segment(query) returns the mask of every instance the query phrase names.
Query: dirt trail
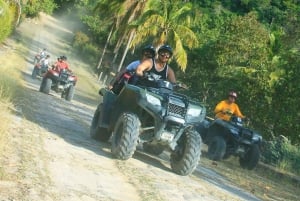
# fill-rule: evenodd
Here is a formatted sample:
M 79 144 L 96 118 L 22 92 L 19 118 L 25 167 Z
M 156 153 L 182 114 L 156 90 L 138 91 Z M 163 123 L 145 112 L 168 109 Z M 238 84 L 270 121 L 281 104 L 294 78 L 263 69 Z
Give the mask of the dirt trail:
M 74 57 L 72 58 L 70 43 L 77 23 L 66 18 L 55 18 L 43 15 L 39 21 L 26 21 L 19 27 L 18 32 L 30 54 L 25 56 L 27 60 L 27 68 L 23 73 L 25 87 L 24 96 L 20 98 L 19 112 L 15 117 L 15 121 L 10 130 L 11 139 L 9 143 L 13 148 L 7 157 L 6 164 L 6 170 L 12 177 L 6 181 L 0 181 L 0 200 L 76 200 L 127 201 L 172 201 L 223 200 L 258 200 L 256 197 L 232 185 L 227 179 L 223 178 L 211 169 L 199 166 L 193 175 L 183 177 L 173 173 L 170 168 L 168 154 L 164 153 L 161 157 L 154 157 L 139 151 L 129 161 L 121 161 L 113 159 L 110 153 L 110 144 L 100 143 L 89 138 L 89 128 L 93 113 L 99 101 L 97 91 L 100 87 L 94 76 L 88 72 L 87 68 L 81 61 Z M 38 48 L 46 47 L 54 59 L 58 56 L 64 54 L 68 56 L 72 68 L 79 77 L 79 81 L 75 91 L 74 101 L 70 102 L 62 100 L 58 94 L 46 95 L 38 92 L 40 80 L 31 80 L 32 65 L 30 62 Z M 68 27 L 64 29 L 60 27 Z

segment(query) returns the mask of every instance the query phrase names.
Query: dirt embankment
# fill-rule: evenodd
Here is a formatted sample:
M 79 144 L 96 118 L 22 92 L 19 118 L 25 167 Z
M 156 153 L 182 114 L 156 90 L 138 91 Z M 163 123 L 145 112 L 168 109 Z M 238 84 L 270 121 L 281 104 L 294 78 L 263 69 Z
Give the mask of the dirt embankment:
M 260 200 L 251 194 L 235 186 L 212 169 L 199 166 L 194 174 L 185 177 L 174 174 L 171 170 L 168 162 L 169 158 L 167 153 L 162 154 L 161 157 L 156 157 L 137 151 L 132 159 L 121 161 L 113 159 L 110 152 L 110 145 L 92 140 L 89 136 L 89 128 L 93 113 L 100 99 L 97 95 L 97 91 L 100 87 L 95 77 L 89 73 L 88 67 L 79 60 L 72 54 L 70 44 L 76 22 L 66 18 L 57 18 L 41 15 L 41 19 L 37 21 L 25 21 L 18 29 L 18 40 L 26 49 L 25 53 L 20 55 L 24 60 L 26 66 L 22 72 L 24 81 L 24 92 L 20 94 L 18 112 L 14 116 L 14 122 L 10 127 L 10 138 L 8 143 L 9 147 L 3 166 L 6 175 L 0 182 L 0 200 L 87 200 L 116 201 L 187 201 L 210 200 Z M 52 92 L 50 96 L 38 92 L 40 80 L 32 80 L 30 76 L 33 67 L 31 62 L 34 54 L 40 48 L 47 48 L 53 59 L 62 54 L 67 55 L 73 71 L 78 75 L 79 79 L 73 102 L 68 102 L 61 99 L 59 94 Z

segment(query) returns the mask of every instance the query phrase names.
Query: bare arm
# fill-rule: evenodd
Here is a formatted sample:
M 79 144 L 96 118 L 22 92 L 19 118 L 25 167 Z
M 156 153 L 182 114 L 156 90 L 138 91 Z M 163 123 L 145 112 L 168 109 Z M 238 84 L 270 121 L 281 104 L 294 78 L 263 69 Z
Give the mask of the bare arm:
M 175 73 L 174 73 L 173 69 L 169 67 L 168 70 L 167 75 L 167 79 L 172 83 L 176 83 Z
M 153 64 L 152 65 L 152 60 L 150 59 L 148 59 L 144 61 L 140 64 L 138 66 L 136 70 L 136 74 L 139 76 L 143 76 L 143 72 L 145 71 L 149 71 L 151 68 Z

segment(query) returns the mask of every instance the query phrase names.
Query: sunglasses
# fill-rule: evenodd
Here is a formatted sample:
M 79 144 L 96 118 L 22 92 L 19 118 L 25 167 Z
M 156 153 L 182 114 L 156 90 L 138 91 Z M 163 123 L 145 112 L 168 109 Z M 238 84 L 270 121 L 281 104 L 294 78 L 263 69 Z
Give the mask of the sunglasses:
M 166 58 L 170 58 L 170 54 L 168 53 L 160 53 L 159 55 Z

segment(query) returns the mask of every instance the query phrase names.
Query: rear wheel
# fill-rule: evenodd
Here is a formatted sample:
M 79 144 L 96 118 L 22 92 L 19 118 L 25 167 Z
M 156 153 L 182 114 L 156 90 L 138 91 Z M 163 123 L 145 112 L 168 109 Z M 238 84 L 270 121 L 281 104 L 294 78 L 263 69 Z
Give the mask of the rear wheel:
M 197 166 L 200 159 L 201 151 L 201 138 L 199 134 L 196 131 L 192 130 L 187 130 L 180 138 L 178 142 L 178 144 L 174 151 L 171 154 L 171 167 L 174 172 L 180 175 L 187 175 L 193 172 L 193 171 Z
M 71 86 L 67 89 L 66 95 L 65 93 L 65 98 L 67 101 L 71 101 L 72 100 L 74 95 L 75 89 L 73 85 L 69 85 Z
M 239 162 L 241 167 L 249 170 L 253 170 L 257 165 L 259 161 L 260 156 L 260 152 L 259 148 L 257 144 L 254 144 L 248 151 L 245 155 L 244 157 L 240 157 Z
M 126 160 L 130 158 L 134 153 L 136 149 L 141 124 L 139 119 L 136 114 L 128 113 L 122 113 L 118 119 L 113 132 L 112 139 L 112 145 L 111 150 L 113 155 L 117 158 L 122 160 Z
M 90 128 L 90 134 L 91 138 L 104 142 L 107 142 L 109 139 L 111 135 L 106 128 L 99 127 L 98 125 L 101 112 L 102 106 L 104 104 L 100 104 L 94 114 L 92 122 Z
M 225 154 L 226 148 L 226 144 L 225 139 L 221 136 L 214 136 L 210 142 L 208 146 L 208 157 L 212 160 L 218 161 L 222 159 L 224 159 L 223 158 Z

